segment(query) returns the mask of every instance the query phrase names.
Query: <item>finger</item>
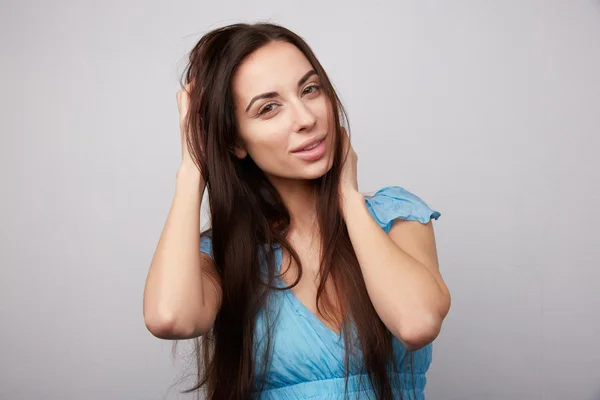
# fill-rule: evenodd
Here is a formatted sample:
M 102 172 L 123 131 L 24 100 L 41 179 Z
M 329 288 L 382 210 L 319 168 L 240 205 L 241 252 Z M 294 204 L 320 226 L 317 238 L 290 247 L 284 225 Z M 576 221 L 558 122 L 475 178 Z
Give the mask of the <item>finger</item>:
M 350 144 L 349 136 L 344 126 L 340 126 L 340 132 L 341 130 L 343 148 L 345 152 L 347 151 Z

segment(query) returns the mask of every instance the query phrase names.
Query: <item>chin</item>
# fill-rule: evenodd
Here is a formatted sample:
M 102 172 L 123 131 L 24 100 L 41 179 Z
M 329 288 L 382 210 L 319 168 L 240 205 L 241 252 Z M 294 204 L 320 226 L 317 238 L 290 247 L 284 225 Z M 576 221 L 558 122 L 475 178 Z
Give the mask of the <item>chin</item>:
M 307 179 L 311 180 L 320 178 L 329 172 L 333 164 L 332 160 L 328 159 L 323 159 L 305 168 L 305 170 L 301 172 L 299 178 L 303 179 Z

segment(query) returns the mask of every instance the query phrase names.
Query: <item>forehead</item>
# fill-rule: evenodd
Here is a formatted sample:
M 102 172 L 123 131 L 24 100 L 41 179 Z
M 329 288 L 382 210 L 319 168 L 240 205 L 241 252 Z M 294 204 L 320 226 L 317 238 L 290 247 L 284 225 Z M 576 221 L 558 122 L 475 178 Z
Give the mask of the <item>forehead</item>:
M 235 94 L 244 100 L 265 92 L 285 90 L 290 87 L 296 88 L 299 79 L 312 68 L 310 62 L 298 48 L 287 42 L 276 41 L 265 45 L 248 56 L 238 68 L 233 78 L 233 87 Z

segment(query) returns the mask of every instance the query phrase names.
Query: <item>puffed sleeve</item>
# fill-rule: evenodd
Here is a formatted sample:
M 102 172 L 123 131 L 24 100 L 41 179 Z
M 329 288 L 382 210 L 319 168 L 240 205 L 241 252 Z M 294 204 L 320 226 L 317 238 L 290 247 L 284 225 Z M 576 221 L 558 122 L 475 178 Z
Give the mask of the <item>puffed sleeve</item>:
M 200 251 L 205 253 L 207 254 L 214 260 L 212 248 L 212 242 L 210 234 L 205 234 L 207 235 L 202 234 L 200 240 Z
M 389 186 L 381 189 L 375 193 L 373 197 L 366 199 L 367 207 L 374 218 L 387 234 L 391 228 L 393 221 L 397 218 L 414 221 L 418 221 L 424 224 L 430 221 L 432 218 L 437 220 L 441 216 L 440 212 L 432 209 L 422 200 L 418 196 L 399 186 Z

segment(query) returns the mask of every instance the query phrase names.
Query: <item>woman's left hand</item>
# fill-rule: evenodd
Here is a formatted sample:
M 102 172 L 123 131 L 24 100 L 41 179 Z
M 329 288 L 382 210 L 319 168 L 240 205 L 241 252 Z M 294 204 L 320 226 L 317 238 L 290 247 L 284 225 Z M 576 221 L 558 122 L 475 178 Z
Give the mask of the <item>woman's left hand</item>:
M 352 146 L 348 133 L 344 127 L 340 127 L 342 135 L 342 142 L 344 151 L 342 155 L 347 156 L 343 165 L 340 180 L 340 208 L 343 214 L 348 205 L 348 203 L 351 198 L 360 194 L 358 190 L 357 169 L 357 165 L 358 157 Z

